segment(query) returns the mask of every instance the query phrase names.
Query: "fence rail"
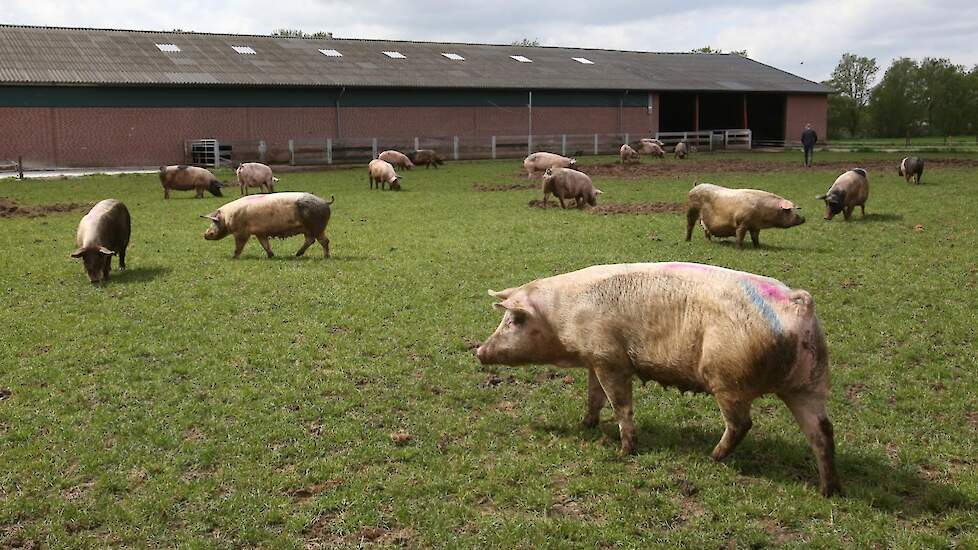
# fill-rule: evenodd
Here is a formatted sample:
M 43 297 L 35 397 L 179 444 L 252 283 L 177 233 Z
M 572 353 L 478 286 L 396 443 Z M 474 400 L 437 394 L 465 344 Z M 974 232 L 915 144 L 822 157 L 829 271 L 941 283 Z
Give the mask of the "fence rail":
M 549 151 L 567 156 L 616 155 L 624 142 L 637 146 L 644 134 L 579 134 L 505 135 L 482 137 L 450 136 L 446 137 L 364 138 L 330 138 L 277 140 L 229 140 L 203 139 L 186 141 L 184 149 L 187 163 L 204 166 L 234 166 L 243 162 L 255 161 L 270 164 L 285 164 L 301 166 L 361 164 L 377 157 L 380 152 L 391 149 L 406 152 L 422 149 L 433 149 L 446 160 L 465 160 L 511 158 L 521 158 L 535 151 Z M 719 130 L 715 131 L 655 133 L 655 137 L 670 147 L 683 140 L 692 145 L 711 150 L 722 148 L 751 148 L 750 130 Z

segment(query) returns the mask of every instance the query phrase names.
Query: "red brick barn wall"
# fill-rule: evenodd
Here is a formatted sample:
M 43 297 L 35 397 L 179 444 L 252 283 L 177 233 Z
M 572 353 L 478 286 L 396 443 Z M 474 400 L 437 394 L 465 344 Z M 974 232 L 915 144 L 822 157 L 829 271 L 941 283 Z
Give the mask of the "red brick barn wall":
M 790 142 L 799 142 L 801 133 L 804 129 L 806 123 L 810 123 L 818 135 L 820 141 L 825 141 L 827 134 L 827 95 L 788 95 L 786 99 L 785 132 L 785 141 Z

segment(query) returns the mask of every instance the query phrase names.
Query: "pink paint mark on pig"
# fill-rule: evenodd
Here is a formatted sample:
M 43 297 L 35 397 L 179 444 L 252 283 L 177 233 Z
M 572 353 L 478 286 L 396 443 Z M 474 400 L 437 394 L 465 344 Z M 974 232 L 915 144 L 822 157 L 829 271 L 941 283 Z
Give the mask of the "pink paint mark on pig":
M 766 299 L 783 302 L 788 301 L 789 297 L 788 288 L 781 285 L 772 283 L 757 277 L 752 277 L 755 286 L 758 290 Z
M 716 267 L 702 264 L 678 262 L 666 263 L 663 267 L 670 269 L 687 269 L 704 272 L 714 272 L 718 270 Z

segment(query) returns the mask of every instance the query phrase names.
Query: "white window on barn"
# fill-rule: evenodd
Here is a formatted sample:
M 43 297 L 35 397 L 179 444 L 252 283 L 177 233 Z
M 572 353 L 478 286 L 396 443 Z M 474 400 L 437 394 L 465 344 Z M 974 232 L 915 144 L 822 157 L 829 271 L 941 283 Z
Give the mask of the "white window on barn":
M 334 49 L 319 49 L 318 51 L 325 56 L 330 57 L 343 57 L 343 54 L 338 51 Z
M 158 43 L 154 45 L 162 52 L 171 52 L 169 53 L 181 52 L 181 49 L 177 45 L 164 43 L 164 44 Z
M 257 53 L 252 47 L 248 46 L 241 46 L 231 45 L 232 49 L 236 52 L 240 54 L 246 54 L 253 55 Z
M 396 51 L 383 51 L 383 54 L 392 59 L 406 59 L 406 56 L 401 53 L 402 52 Z
M 515 60 L 521 63 L 532 63 L 532 60 L 528 58 L 521 55 L 511 55 L 510 57 Z
M 456 53 L 444 53 L 440 54 L 442 55 L 448 59 L 458 61 L 464 61 L 465 59 L 464 57 Z
M 594 64 L 594 62 L 586 58 L 582 57 L 573 57 L 572 59 L 582 64 L 588 64 L 586 65 Z

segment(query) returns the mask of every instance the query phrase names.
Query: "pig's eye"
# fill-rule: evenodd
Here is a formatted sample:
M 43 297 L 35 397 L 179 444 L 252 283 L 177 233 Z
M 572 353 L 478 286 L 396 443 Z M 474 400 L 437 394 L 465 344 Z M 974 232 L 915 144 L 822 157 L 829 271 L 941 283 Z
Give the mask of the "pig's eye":
M 513 310 L 512 315 L 513 323 L 517 325 L 521 325 L 525 323 L 527 319 L 527 314 L 520 310 Z

